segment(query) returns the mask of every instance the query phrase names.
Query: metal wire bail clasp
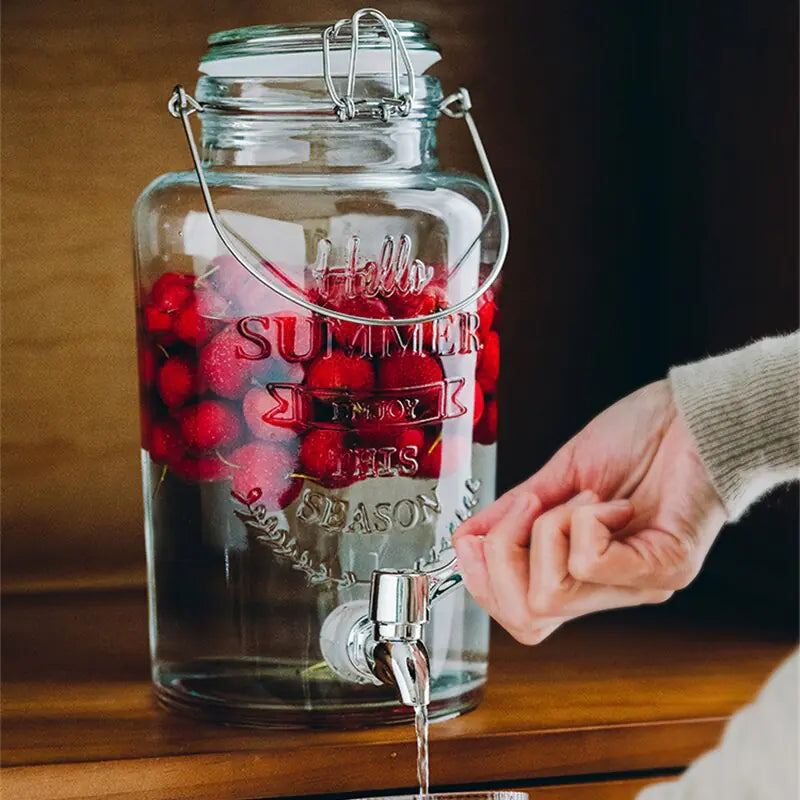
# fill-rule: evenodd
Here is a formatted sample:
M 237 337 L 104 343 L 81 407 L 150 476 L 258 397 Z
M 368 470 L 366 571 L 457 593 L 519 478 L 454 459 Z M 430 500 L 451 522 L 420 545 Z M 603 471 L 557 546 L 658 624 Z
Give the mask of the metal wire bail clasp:
M 167 105 L 170 114 L 174 117 L 180 119 L 184 113 L 187 116 L 193 113 L 202 111 L 202 106 L 197 100 L 186 92 L 182 85 L 176 85 L 173 90 Z
M 353 120 L 358 114 L 360 105 L 364 107 L 368 115 L 373 115 L 376 110 L 382 120 L 387 121 L 394 115 L 409 116 L 415 95 L 415 78 L 412 64 L 406 47 L 394 23 L 381 12 L 373 8 L 363 8 L 354 13 L 351 19 L 344 18 L 324 30 L 322 37 L 323 69 L 325 83 L 339 121 Z M 393 97 L 383 98 L 377 102 L 377 108 L 369 106 L 367 100 L 355 101 L 354 91 L 359 41 L 359 24 L 361 19 L 367 16 L 375 18 L 385 30 L 389 40 Z M 344 96 L 340 96 L 333 83 L 330 60 L 330 44 L 341 32 L 346 25 L 351 27 L 350 59 Z M 402 59 L 408 82 L 408 90 L 401 95 L 400 88 L 400 57 Z

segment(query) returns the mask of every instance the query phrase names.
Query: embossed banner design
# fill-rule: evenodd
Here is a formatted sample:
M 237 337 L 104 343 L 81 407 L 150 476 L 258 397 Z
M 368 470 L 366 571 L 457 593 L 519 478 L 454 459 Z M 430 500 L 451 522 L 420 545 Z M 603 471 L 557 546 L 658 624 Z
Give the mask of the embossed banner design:
M 269 383 L 264 388 L 276 404 L 262 415 L 265 422 L 280 425 L 301 425 L 332 429 L 350 429 L 357 425 L 379 424 L 383 427 L 399 427 L 432 423 L 465 415 L 469 411 L 459 395 L 467 380 L 463 376 L 421 386 L 366 392 L 313 388 L 287 383 Z

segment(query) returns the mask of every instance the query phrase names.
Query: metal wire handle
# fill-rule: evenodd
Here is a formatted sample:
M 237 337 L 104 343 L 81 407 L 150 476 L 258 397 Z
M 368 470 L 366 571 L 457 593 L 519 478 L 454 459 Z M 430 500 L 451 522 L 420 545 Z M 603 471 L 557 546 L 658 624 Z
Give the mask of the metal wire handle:
M 450 118 L 465 119 L 489 187 L 489 198 L 494 208 L 487 213 L 487 221 L 493 209 L 497 215 L 499 231 L 498 252 L 492 269 L 483 282 L 467 297 L 436 312 L 415 317 L 378 319 L 345 313 L 313 303 L 304 297 L 300 288 L 295 285 L 248 242 L 227 226 L 218 214 L 211 195 L 193 135 L 189 118 L 195 112 L 202 113 L 204 107 L 178 84 L 173 91 L 168 104 L 168 110 L 172 116 L 181 120 L 202 195 L 212 226 L 227 250 L 252 276 L 281 297 L 310 312 L 357 325 L 413 325 L 430 322 L 446 317 L 475 303 L 496 280 L 502 269 L 507 255 L 509 235 L 507 214 L 489 160 L 470 111 L 471 103 L 468 91 L 463 88 L 445 98 L 439 105 L 439 111 Z M 390 47 L 393 41 L 393 83 L 398 103 L 395 107 L 402 113 L 405 100 L 413 97 L 413 72 L 407 52 L 393 23 L 375 9 L 362 9 L 363 13 L 378 15 L 389 32 Z M 355 75 L 355 59 L 351 45 L 351 60 L 346 95 L 340 98 L 335 92 L 330 97 L 336 103 L 336 98 L 345 107 L 345 114 L 341 116 L 342 105 L 335 105 L 337 117 L 343 122 L 353 118 L 349 114 L 349 109 L 355 106 L 349 79 Z M 410 94 L 403 97 L 399 96 L 399 70 L 397 59 L 398 49 L 406 63 L 410 84 Z M 359 12 L 350 20 L 341 20 L 326 31 L 339 29 L 349 21 L 353 26 L 353 41 L 357 50 Z M 274 281 L 252 264 L 240 244 L 264 267 L 290 288 Z M 447 274 L 451 278 L 480 239 L 480 234 Z M 327 46 L 323 36 L 323 53 Z M 487 223 L 481 228 L 481 235 Z

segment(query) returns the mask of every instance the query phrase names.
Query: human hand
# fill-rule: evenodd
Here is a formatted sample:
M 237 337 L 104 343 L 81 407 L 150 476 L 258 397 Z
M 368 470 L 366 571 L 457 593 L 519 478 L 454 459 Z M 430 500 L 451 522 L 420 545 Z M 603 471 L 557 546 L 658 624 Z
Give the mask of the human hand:
M 697 453 L 694 440 L 677 414 L 668 381 L 660 381 L 638 390 L 604 411 L 553 456 L 542 469 L 457 528 L 452 538 L 465 584 L 477 601 L 521 643 L 536 644 L 569 619 L 604 609 L 662 602 L 694 579 L 727 515 Z

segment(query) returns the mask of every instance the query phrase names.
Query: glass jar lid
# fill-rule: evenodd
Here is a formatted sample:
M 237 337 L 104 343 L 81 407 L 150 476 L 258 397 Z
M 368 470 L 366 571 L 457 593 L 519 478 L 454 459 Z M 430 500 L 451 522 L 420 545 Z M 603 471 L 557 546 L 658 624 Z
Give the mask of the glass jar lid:
M 253 26 L 215 33 L 208 37 L 209 48 L 202 58 L 198 70 L 208 75 L 219 77 L 308 77 L 323 76 L 322 39 L 328 23 Z M 385 28 L 375 21 L 366 19 L 361 24 L 359 33 L 358 72 L 363 75 L 384 75 L 391 70 L 391 52 L 390 39 Z M 416 75 L 421 75 L 442 57 L 440 49 L 429 37 L 428 26 L 420 22 L 404 20 L 392 21 L 410 57 Z M 330 41 L 330 70 L 332 75 L 347 75 L 350 61 L 350 43 L 347 37 Z

